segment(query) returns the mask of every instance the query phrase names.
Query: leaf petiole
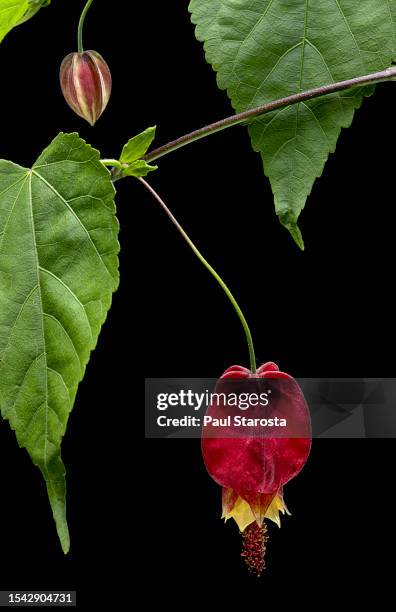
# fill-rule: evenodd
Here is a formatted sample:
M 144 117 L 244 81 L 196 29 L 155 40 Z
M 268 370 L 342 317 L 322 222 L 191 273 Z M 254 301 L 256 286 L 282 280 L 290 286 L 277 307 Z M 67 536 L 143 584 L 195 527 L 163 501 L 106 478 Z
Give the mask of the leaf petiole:
M 121 169 L 126 165 L 124 164 L 122 164 L 119 160 L 113 159 L 101 159 L 101 163 L 106 166 L 113 167 L 115 167 Z

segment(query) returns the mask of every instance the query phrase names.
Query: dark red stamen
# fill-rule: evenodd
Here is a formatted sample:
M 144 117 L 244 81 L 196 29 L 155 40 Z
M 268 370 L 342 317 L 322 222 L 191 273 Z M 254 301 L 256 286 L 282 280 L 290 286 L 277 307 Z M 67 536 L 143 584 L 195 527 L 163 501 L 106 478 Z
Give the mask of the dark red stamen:
M 265 523 L 260 527 L 255 521 L 245 529 L 242 535 L 243 539 L 241 556 L 243 557 L 248 568 L 249 572 L 259 577 L 265 568 L 265 553 L 266 543 L 268 539 Z

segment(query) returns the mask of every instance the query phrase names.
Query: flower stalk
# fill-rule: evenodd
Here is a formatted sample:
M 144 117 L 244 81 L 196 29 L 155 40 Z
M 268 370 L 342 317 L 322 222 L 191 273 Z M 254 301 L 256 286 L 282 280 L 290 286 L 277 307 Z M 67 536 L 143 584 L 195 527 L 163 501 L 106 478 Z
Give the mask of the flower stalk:
M 77 39 L 78 47 L 78 51 L 79 53 L 83 53 L 84 49 L 83 48 L 83 29 L 86 15 L 93 1 L 94 0 L 88 0 L 85 5 L 80 17 L 78 27 Z
M 186 242 L 201 262 L 216 280 L 227 296 L 234 308 L 241 322 L 246 338 L 248 346 L 251 372 L 256 373 L 256 362 L 253 341 L 250 329 L 241 309 L 233 295 L 224 281 L 203 256 L 180 224 L 159 195 L 151 186 L 147 181 L 140 177 L 139 180 L 144 186 L 153 196 L 160 205 Z

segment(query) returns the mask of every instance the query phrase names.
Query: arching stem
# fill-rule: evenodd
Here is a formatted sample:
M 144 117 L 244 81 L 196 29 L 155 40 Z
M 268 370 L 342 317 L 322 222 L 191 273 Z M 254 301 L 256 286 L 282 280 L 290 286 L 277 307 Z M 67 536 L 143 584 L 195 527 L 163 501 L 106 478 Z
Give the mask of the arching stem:
M 83 10 L 81 14 L 78 26 L 78 51 L 79 53 L 83 53 L 83 29 L 85 18 L 89 8 L 94 0 L 88 0 L 85 5 Z
M 223 130 L 255 119 L 269 112 L 291 105 L 297 104 L 308 100 L 338 92 L 377 83 L 396 79 L 396 66 L 392 66 L 384 70 L 321 86 L 293 94 L 289 96 L 275 100 L 254 108 L 230 116 L 210 124 L 184 135 L 157 148 L 144 155 L 144 159 L 148 162 L 156 160 L 178 149 L 196 141 Z
M 396 66 L 391 66 L 384 70 L 325 85 L 297 93 L 230 116 L 195 130 L 150 151 L 142 158 L 147 162 L 152 162 L 185 146 L 211 135 L 237 125 L 244 124 L 248 125 L 250 121 L 257 119 L 269 112 L 312 99 L 342 91 L 377 83 L 396 80 Z M 115 167 L 112 172 L 112 181 L 117 181 L 123 177 L 120 167 Z
M 256 362 L 252 336 L 246 320 L 236 300 L 226 284 L 210 264 L 206 260 L 164 202 L 155 190 L 142 178 L 138 179 L 153 196 L 162 208 L 194 253 L 219 284 L 229 299 L 235 310 L 240 320 L 245 333 L 249 351 L 250 363 L 251 373 L 256 374 Z

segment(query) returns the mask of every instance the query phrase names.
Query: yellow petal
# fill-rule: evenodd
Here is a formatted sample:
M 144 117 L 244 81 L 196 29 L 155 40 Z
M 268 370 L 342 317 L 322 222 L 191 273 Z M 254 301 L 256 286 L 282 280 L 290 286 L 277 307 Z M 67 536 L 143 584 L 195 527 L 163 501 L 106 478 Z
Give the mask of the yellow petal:
M 240 497 L 238 497 L 232 509 L 229 513 L 224 516 L 225 520 L 232 518 L 236 521 L 240 531 L 243 532 L 249 524 L 254 523 L 255 519 L 254 515 L 249 505 L 245 500 Z
M 271 520 L 276 523 L 279 527 L 281 526 L 279 512 L 290 514 L 288 511 L 286 506 L 281 496 L 276 495 L 273 500 L 266 512 L 265 517 Z
M 228 519 L 233 518 L 237 524 L 241 533 L 245 530 L 247 526 L 254 522 L 256 520 L 249 503 L 242 498 L 238 497 L 232 509 L 229 513 L 224 512 L 222 517 L 227 521 Z M 264 518 L 271 520 L 280 527 L 280 519 L 279 512 L 290 514 L 281 496 L 280 495 L 276 495 L 265 513 Z

